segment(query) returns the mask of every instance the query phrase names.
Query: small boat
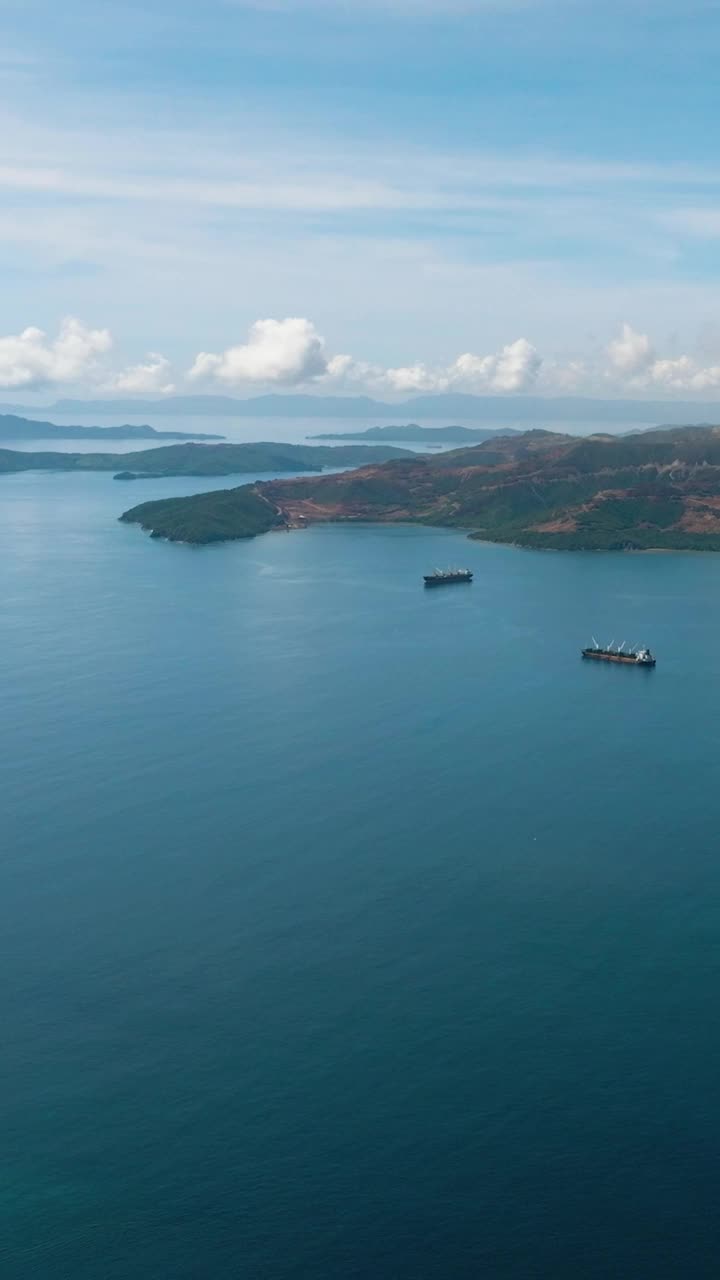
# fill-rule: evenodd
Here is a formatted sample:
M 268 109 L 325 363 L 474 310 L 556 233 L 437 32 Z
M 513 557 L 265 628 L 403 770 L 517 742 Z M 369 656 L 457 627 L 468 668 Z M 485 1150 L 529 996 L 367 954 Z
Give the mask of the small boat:
M 436 569 L 432 574 L 424 575 L 424 583 L 426 587 L 431 587 L 456 583 L 467 583 L 472 582 L 473 574 L 471 570 L 452 568 L 446 570 Z
M 625 641 L 617 647 L 612 641 L 608 646 L 602 647 L 593 637 L 593 646 L 582 649 L 581 656 L 585 659 L 591 659 L 653 668 L 656 664 L 656 659 L 648 647 L 632 647 L 626 650 Z

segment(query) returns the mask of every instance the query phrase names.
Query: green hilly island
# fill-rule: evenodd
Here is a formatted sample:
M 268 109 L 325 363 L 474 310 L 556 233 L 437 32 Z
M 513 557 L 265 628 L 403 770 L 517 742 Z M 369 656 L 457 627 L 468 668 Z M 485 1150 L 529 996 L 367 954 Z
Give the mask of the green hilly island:
M 27 452 L 0 448 L 0 475 L 31 470 L 84 471 L 119 471 L 118 479 L 129 480 L 163 476 L 217 476 L 256 472 L 299 471 L 318 471 L 324 468 L 355 466 L 367 462 L 379 463 L 392 458 L 411 456 L 408 451 L 386 445 L 318 446 L 260 442 L 243 444 L 179 444 L 124 453 Z
M 323 433 L 309 438 L 319 440 L 403 441 L 428 444 L 478 444 L 497 437 L 520 434 L 518 430 L 510 427 L 502 428 L 471 428 L 455 425 L 443 427 L 423 427 L 414 423 L 393 426 L 375 426 L 359 432 L 337 432 Z
M 538 430 L 436 455 L 410 455 L 332 475 L 277 479 L 204 495 L 145 503 L 126 512 L 121 519 L 139 524 L 159 537 L 198 543 L 252 536 L 275 527 L 295 528 L 318 522 L 409 522 L 465 528 L 473 537 L 536 548 L 581 550 L 684 549 L 720 550 L 720 426 L 663 429 L 625 437 L 602 435 L 582 438 Z
M 0 440 L 16 443 L 33 440 L 96 439 L 111 441 L 115 439 L 131 439 L 222 440 L 223 435 L 175 431 L 159 431 L 146 424 L 126 424 L 114 427 L 59 425 L 45 421 L 25 418 L 14 414 L 0 413 Z

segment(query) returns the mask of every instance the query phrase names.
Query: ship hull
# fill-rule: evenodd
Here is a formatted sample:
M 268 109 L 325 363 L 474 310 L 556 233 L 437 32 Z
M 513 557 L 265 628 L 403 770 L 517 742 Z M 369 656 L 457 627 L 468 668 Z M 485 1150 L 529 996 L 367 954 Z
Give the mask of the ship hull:
M 637 666 L 650 667 L 654 667 L 657 661 L 653 658 L 649 659 L 638 659 L 630 655 L 626 655 L 617 653 L 606 653 L 601 651 L 589 650 L 582 650 L 582 657 L 599 661 L 611 662 Z
M 463 575 L 461 576 L 447 576 L 443 577 L 427 576 L 423 579 L 426 587 L 432 587 L 472 583 L 472 575 Z

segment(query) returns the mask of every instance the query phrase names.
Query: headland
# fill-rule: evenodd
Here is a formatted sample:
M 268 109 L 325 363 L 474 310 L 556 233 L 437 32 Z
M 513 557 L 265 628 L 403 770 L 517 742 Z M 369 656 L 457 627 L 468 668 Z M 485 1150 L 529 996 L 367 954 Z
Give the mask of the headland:
M 320 522 L 409 522 L 468 529 L 473 537 L 534 548 L 577 550 L 720 550 L 720 426 L 660 429 L 633 436 L 596 435 L 582 438 L 539 430 L 495 439 L 479 446 L 427 456 L 412 455 L 334 475 L 278 479 L 212 494 L 145 503 L 122 516 L 167 539 L 200 542 L 250 536 L 274 527 L 294 528 Z

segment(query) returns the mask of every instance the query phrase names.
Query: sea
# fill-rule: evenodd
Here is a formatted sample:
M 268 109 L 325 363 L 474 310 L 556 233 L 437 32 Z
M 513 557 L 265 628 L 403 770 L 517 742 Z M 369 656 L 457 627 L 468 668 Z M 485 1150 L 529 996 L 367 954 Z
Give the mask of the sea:
M 0 477 L 0 949 L 3 967 L 0 1072 L 0 1275 L 7 1280 L 587 1280 L 717 1276 L 720 1263 L 720 854 L 720 555 L 534 552 L 468 540 L 462 532 L 405 526 L 328 526 L 199 548 L 156 541 L 117 518 L 133 502 L 234 484 L 186 477 L 119 484 L 110 475 L 30 472 Z M 579 650 L 592 638 L 650 645 L 659 659 L 654 670 L 582 662 Z M 421 575 L 451 563 L 474 570 L 473 584 L 425 592 Z M 268 420 L 259 438 L 284 438 Z
M 179 431 L 191 435 L 198 433 L 220 436 L 232 443 L 267 441 L 308 444 L 318 442 L 329 445 L 342 443 L 343 434 L 364 432 L 368 427 L 382 426 L 386 430 L 393 422 L 357 418 L 243 417 L 191 414 L 159 414 L 149 422 L 149 415 L 84 413 L 57 414 L 50 408 L 23 411 L 26 418 L 66 425 L 113 427 L 128 425 L 152 425 L 157 432 Z M 525 431 L 532 427 L 583 435 L 606 430 L 621 432 L 650 429 L 647 421 L 606 424 L 586 421 L 556 423 L 548 420 L 528 421 L 479 421 L 475 419 L 455 418 L 452 424 L 472 428 L 497 428 Z M 170 440 L 111 440 L 106 444 L 97 438 L 70 440 L 2 441 L 2 447 L 36 451 L 62 449 L 74 452 L 122 452 L 174 443 Z M 400 439 L 397 446 L 417 451 L 433 451 L 458 447 L 457 443 L 413 443 Z M 434 418 L 415 417 L 414 422 L 421 427 L 441 428 L 447 425 L 445 421 Z M 337 438 L 318 441 L 318 436 L 337 432 Z M 399 413 L 398 422 L 406 421 Z M 394 443 L 388 436 L 383 442 Z

